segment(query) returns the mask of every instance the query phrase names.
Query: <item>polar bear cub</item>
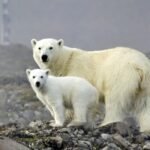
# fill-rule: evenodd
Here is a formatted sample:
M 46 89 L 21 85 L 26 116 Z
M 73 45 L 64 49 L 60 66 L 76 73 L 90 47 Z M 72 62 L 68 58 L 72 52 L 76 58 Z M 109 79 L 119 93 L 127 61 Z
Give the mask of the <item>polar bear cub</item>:
M 39 99 L 48 109 L 54 118 L 54 122 L 51 125 L 54 127 L 59 127 L 63 126 L 66 119 L 65 112 L 67 108 L 72 109 L 73 111 L 72 121 L 67 125 L 70 126 L 78 126 L 83 125 L 87 122 L 92 123 L 93 121 L 93 114 L 91 114 L 95 112 L 93 110 L 98 104 L 98 93 L 95 87 L 92 86 L 89 82 L 82 78 L 69 76 L 65 77 L 57 77 L 50 75 L 49 74 L 50 70 L 34 69 L 33 70 L 27 69 L 26 72 L 29 81 L 31 85 L 31 86 Z

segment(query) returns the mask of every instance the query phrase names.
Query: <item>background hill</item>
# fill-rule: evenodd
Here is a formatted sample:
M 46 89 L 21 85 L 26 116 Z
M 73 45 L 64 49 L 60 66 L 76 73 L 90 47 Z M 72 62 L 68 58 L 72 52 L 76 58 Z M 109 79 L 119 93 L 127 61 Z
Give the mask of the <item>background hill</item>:
M 37 66 L 34 61 L 32 55 L 32 50 L 26 46 L 19 44 L 12 44 L 8 46 L 0 46 L 0 80 L 0 84 L 11 84 L 12 82 L 15 83 L 22 83 L 26 82 L 26 75 L 25 70 L 28 68 L 33 68 L 37 67 Z
M 11 19 L 10 24 L 10 39 L 12 43 L 20 43 L 30 47 L 30 40 L 33 38 L 41 39 L 46 37 L 57 38 L 57 39 L 62 38 L 64 39 L 66 45 L 74 47 L 78 47 L 89 50 L 97 49 L 101 49 L 119 46 L 125 46 L 138 49 L 145 52 L 150 52 L 150 16 L 149 18 L 150 10 L 150 1 L 148 0 L 86 0 L 29 0 L 9 0 L 9 10 Z M 2 9 L 0 5 L 0 37 L 2 34 L 2 23 Z M 4 1 L 0 0 L 0 4 Z

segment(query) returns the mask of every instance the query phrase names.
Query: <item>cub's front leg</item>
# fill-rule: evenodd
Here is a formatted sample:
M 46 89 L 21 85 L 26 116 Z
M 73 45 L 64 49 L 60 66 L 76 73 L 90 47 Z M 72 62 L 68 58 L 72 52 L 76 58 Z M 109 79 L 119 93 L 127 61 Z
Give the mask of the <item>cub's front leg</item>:
M 50 125 L 54 127 L 62 127 L 64 125 L 65 119 L 65 108 L 64 108 L 62 100 L 55 100 L 58 102 L 52 106 L 53 111 L 54 115 L 54 118 L 55 122 L 52 122 Z

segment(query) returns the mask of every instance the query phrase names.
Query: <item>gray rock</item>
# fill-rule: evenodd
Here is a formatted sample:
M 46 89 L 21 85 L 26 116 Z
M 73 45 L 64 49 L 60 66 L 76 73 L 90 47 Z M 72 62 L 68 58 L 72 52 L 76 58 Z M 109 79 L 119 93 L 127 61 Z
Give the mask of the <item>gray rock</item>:
M 57 131 L 61 132 L 70 133 L 71 132 L 70 128 L 62 128 Z
M 24 107 L 29 108 L 27 107 L 31 107 L 31 103 L 26 103 L 25 102 Z
M 100 133 L 99 129 L 97 129 L 93 131 L 93 136 L 99 136 L 100 134 Z
M 96 144 L 97 145 L 101 147 L 104 145 L 105 141 L 101 138 L 96 138 L 95 142 Z
M 143 146 L 143 150 L 150 150 L 150 142 L 148 142 Z
M 77 134 L 78 139 L 79 139 L 83 136 L 81 134 Z
M 138 144 L 132 144 L 132 149 L 137 150 L 142 150 L 142 148 L 140 149 L 138 148 Z
M 113 143 L 110 143 L 101 150 L 122 150 L 120 148 Z
M 67 143 L 71 138 L 69 137 L 71 136 L 65 133 L 64 132 L 61 136 L 63 140 L 63 141 Z
M 118 123 L 114 123 L 114 125 L 112 129 L 113 130 L 119 134 L 121 134 L 123 136 L 127 136 L 131 134 L 131 131 L 128 124 L 126 123 L 120 122 L 116 122 Z
M 0 149 L 3 150 L 29 150 L 29 148 L 28 148 L 23 145 L 18 143 L 13 140 L 10 139 L 6 137 L 1 137 L 0 140 Z
M 115 144 L 120 145 L 118 146 L 124 149 L 127 149 L 128 150 L 130 146 L 130 143 L 124 138 L 120 135 L 113 135 L 113 140 Z
M 76 135 L 78 134 L 78 130 L 77 128 L 74 132 L 75 136 Z
M 78 142 L 78 146 L 81 147 L 85 148 L 92 149 L 92 147 L 91 142 L 87 141 L 83 141 L 79 140 Z
M 96 142 L 95 141 L 95 138 L 93 137 L 91 137 L 89 141 L 92 143 Z
M 111 135 L 103 133 L 102 132 L 101 137 L 105 140 L 107 140 L 111 138 Z
M 36 128 L 34 127 L 41 126 L 43 124 L 41 120 L 36 120 L 38 121 L 33 121 L 29 123 L 29 127 Z
M 79 134 L 82 135 L 84 134 L 84 131 L 83 130 L 79 130 Z
M 135 136 L 135 142 L 141 144 L 142 142 L 143 144 L 145 140 L 145 136 L 141 134 L 142 135 L 139 135 Z
M 61 148 L 62 147 L 63 139 L 59 136 L 55 136 L 57 137 L 51 137 L 50 140 L 51 142 L 55 142 L 57 144 L 57 148 Z

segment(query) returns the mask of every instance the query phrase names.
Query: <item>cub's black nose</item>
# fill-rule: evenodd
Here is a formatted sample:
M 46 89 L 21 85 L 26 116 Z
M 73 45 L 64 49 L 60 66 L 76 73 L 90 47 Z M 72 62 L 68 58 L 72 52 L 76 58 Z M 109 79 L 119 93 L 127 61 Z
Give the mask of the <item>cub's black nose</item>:
M 40 87 L 40 82 L 36 82 L 36 87 Z
M 47 62 L 48 58 L 48 56 L 46 55 L 42 55 L 42 57 L 41 57 L 43 62 Z

